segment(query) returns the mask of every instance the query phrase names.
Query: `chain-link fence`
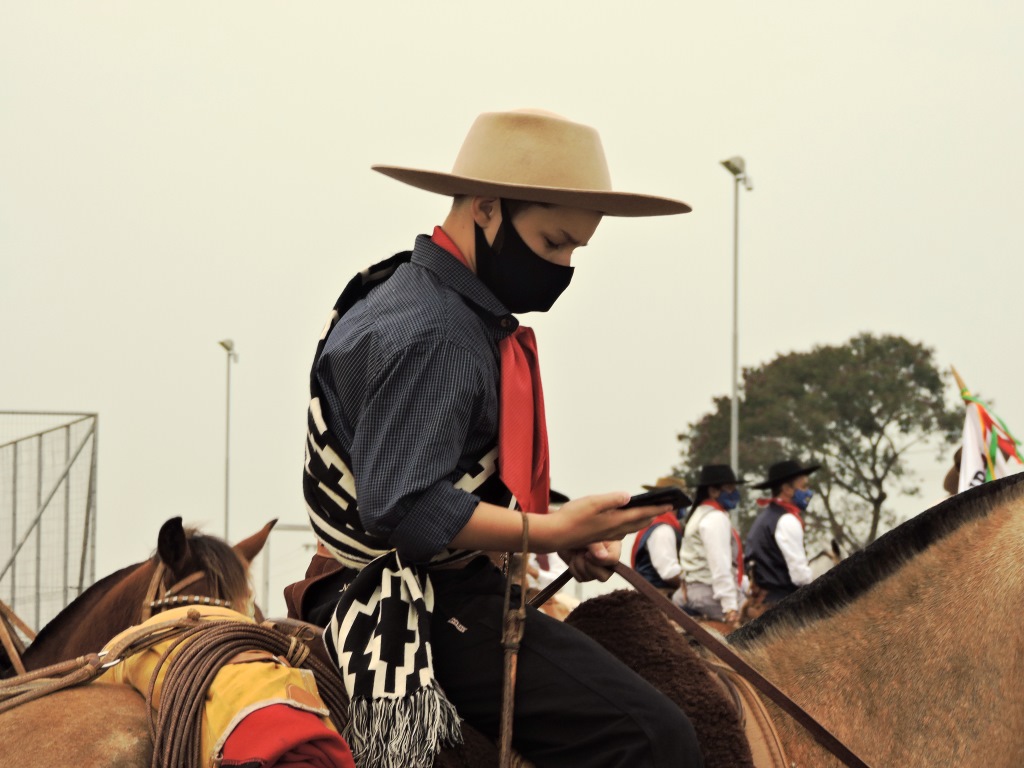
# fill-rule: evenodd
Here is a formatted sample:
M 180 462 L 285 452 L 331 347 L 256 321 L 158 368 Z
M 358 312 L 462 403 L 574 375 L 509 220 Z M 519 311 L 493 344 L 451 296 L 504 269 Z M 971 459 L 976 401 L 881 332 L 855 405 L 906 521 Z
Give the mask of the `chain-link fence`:
M 95 581 L 96 482 L 98 414 L 22 412 L 0 411 L 0 597 L 36 632 Z

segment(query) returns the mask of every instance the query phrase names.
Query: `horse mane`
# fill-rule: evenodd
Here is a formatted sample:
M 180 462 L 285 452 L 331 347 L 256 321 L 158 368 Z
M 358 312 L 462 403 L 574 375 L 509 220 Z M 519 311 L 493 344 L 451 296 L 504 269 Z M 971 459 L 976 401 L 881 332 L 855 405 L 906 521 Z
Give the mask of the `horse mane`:
M 240 556 L 230 545 L 218 538 L 202 534 L 191 528 L 186 530 L 190 553 L 194 560 L 194 570 L 203 570 L 207 577 L 207 586 L 210 594 L 218 594 L 223 598 L 231 600 L 244 599 L 248 595 L 249 587 L 247 570 Z
M 921 513 L 888 532 L 864 549 L 855 553 L 809 584 L 803 587 L 757 619 L 727 636 L 730 644 L 743 648 L 751 645 L 767 631 L 774 628 L 796 629 L 835 613 L 855 600 L 876 584 L 896 572 L 909 560 L 968 523 L 984 518 L 1008 498 L 1018 498 L 1024 490 L 1024 473 L 986 483 L 956 495 Z
M 50 637 L 65 631 L 67 626 L 74 626 L 77 622 L 86 618 L 97 603 L 106 596 L 108 592 L 124 580 L 131 577 L 132 573 L 147 565 L 144 561 L 123 568 L 101 579 L 90 586 L 77 598 L 70 603 L 43 627 L 39 631 L 27 650 L 26 654 L 36 652 L 49 641 Z

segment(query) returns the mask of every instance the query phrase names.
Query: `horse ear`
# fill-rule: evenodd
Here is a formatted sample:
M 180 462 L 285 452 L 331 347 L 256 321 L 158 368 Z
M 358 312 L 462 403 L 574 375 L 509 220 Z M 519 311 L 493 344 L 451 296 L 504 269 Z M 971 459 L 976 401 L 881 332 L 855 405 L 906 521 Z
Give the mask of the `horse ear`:
M 270 533 L 273 528 L 277 523 L 277 519 L 273 519 L 268 523 L 257 533 L 239 542 L 233 547 L 236 552 L 248 562 L 252 562 L 263 548 Z
M 161 560 L 174 574 L 181 570 L 190 554 L 190 550 L 181 517 L 175 517 L 166 521 L 159 530 L 157 551 Z

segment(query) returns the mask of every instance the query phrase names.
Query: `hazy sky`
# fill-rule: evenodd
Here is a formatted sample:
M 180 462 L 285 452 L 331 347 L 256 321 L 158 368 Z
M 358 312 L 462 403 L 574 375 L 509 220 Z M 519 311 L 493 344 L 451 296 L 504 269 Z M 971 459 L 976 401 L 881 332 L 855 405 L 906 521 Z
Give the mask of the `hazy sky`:
M 223 516 L 225 354 L 217 340 L 233 338 L 241 355 L 232 377 L 231 533 L 249 533 L 271 517 L 300 524 L 304 518 L 300 479 L 309 365 L 322 322 L 346 281 L 360 268 L 403 249 L 444 217 L 448 201 L 370 172 L 374 161 L 448 170 L 471 120 L 481 111 L 531 106 L 549 109 L 600 129 L 616 188 L 678 197 L 693 204 L 693 214 L 661 219 L 606 219 L 579 259 L 573 285 L 548 316 L 525 316 L 538 332 L 547 399 L 555 486 L 572 495 L 637 487 L 668 471 L 679 455 L 675 436 L 730 388 L 733 179 L 718 161 L 743 154 L 756 189 L 741 198 L 740 357 L 745 366 L 866 331 L 901 334 L 934 347 L 941 365 L 955 364 L 973 388 L 994 399 L 1012 430 L 1024 431 L 1020 311 L 1024 110 L 1024 5 L 1008 2 L 763 3 L 459 2 L 67 2 L 0 0 L 0 409 L 97 411 L 100 415 L 99 573 L 147 556 L 162 520 L 178 513 L 217 532 Z M 921 459 L 932 500 L 944 469 L 929 454 Z M 279 553 L 298 544 L 284 535 Z

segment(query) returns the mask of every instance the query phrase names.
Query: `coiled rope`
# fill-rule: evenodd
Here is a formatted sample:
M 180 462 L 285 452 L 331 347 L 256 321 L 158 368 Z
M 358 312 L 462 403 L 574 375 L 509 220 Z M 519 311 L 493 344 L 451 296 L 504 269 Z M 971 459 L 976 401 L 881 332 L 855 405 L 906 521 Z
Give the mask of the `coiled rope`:
M 313 672 L 320 695 L 330 712 L 330 719 L 340 733 L 345 727 L 348 708 L 348 698 L 339 674 L 315 656 L 304 642 L 264 626 L 232 621 L 211 621 L 192 628 L 174 640 L 157 664 L 147 695 L 150 706 L 150 730 L 153 741 L 153 768 L 192 768 L 203 764 L 201 736 L 204 701 L 217 672 L 239 654 L 248 651 L 265 651 L 292 666 L 308 669 Z M 166 669 L 160 694 L 159 708 L 154 719 L 152 703 L 157 677 L 166 664 Z

